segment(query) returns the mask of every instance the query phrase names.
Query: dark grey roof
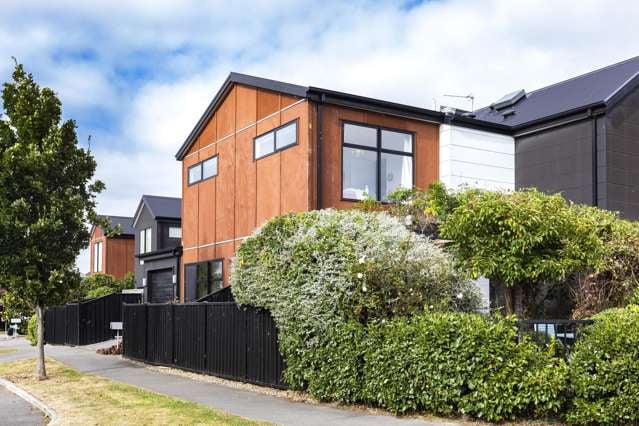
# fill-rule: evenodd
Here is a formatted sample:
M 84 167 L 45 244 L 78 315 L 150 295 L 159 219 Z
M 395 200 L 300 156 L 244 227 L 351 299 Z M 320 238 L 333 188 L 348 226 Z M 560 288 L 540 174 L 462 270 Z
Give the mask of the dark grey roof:
M 529 93 L 509 108 L 514 109 L 514 114 L 510 114 L 504 117 L 501 111 L 490 106 L 474 111 L 475 118 L 489 122 L 503 124 L 513 127 L 528 125 L 537 122 L 596 106 L 610 106 L 623 92 L 626 87 L 636 84 L 639 80 L 639 56 L 588 73 L 580 76 L 539 89 Z
M 267 90 L 283 93 L 297 97 L 306 97 L 307 87 L 297 85 L 279 81 L 231 72 L 208 106 L 199 120 L 176 154 L 178 160 L 182 159 L 190 147 L 195 141 L 208 122 L 219 105 L 224 99 L 234 84 L 242 84 Z
M 116 227 L 117 225 L 121 225 L 123 231 L 118 235 L 136 235 L 132 225 L 133 219 L 132 217 L 117 216 L 107 215 L 100 215 L 99 217 L 108 219 L 112 227 Z
M 502 125 L 460 116 L 452 117 L 441 112 L 352 94 L 314 87 L 307 87 L 233 72 L 232 71 L 176 154 L 176 159 L 182 160 L 191 146 L 196 140 L 219 105 L 224 99 L 234 84 L 240 84 L 281 93 L 300 98 L 307 98 L 317 102 L 328 103 L 354 108 L 358 108 L 387 114 L 398 115 L 405 117 L 442 123 L 448 120 L 455 120 L 456 124 L 469 127 L 485 129 L 498 132 L 510 132 L 509 128 Z
M 170 197 L 149 195 L 143 195 L 137 208 L 132 223 L 134 226 L 143 205 L 145 205 L 154 219 L 162 218 L 163 219 L 172 219 L 181 220 L 181 198 Z
M 181 198 L 147 195 L 143 195 L 142 199 L 147 205 L 154 218 L 162 218 L 181 219 Z

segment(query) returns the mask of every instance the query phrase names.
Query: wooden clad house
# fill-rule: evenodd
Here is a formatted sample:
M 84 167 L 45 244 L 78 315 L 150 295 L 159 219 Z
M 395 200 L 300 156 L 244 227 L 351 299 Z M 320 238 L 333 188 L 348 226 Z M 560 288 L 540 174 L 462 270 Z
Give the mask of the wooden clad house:
M 135 234 L 132 225 L 133 218 L 129 217 L 115 216 L 102 216 L 107 218 L 111 223 L 111 227 L 121 226 L 122 230 L 120 234 L 116 236 L 109 237 L 105 235 L 101 227 L 95 226 L 91 227 L 90 254 L 90 270 L 89 274 L 100 273 L 112 275 L 118 278 L 122 278 L 127 272 L 134 272 L 134 238 Z
M 182 163 L 182 236 L 183 254 L 182 258 L 181 301 L 192 301 L 227 284 L 231 258 L 244 239 L 268 219 L 281 214 L 324 208 L 349 208 L 366 194 L 383 202 L 390 192 L 399 187 L 426 187 L 437 179 L 455 185 L 467 182 L 484 187 L 513 189 L 514 185 L 514 145 L 507 126 L 483 122 L 463 115 L 439 112 L 313 87 L 306 87 L 239 74 L 232 72 L 176 155 Z

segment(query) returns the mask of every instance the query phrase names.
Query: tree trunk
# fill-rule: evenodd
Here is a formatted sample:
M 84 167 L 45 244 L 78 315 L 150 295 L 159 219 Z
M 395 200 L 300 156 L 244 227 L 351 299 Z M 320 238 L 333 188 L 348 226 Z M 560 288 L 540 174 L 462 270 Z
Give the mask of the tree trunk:
M 520 319 L 522 319 L 524 315 L 524 310 L 523 303 L 524 295 L 523 288 L 521 285 L 517 285 L 513 288 L 514 298 L 513 302 L 514 308 L 514 312 L 516 316 Z
M 41 305 L 36 306 L 37 328 L 37 360 L 36 373 L 39 380 L 43 380 L 47 379 L 46 369 L 45 365 L 44 346 L 44 320 L 43 316 L 44 310 Z
M 514 312 L 513 295 L 513 291 L 512 287 L 506 285 L 502 285 L 504 297 L 506 315 L 512 315 Z

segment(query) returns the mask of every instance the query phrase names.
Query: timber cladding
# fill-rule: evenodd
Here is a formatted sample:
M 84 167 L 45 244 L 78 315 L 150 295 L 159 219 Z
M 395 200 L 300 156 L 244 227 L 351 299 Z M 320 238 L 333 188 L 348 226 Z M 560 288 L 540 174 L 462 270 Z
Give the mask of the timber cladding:
M 254 229 L 272 217 L 289 212 L 307 211 L 312 208 L 310 177 L 311 164 L 310 159 L 309 103 L 306 99 L 236 84 L 229 91 L 182 160 L 183 173 L 182 242 L 184 249 L 182 263 L 186 264 L 215 259 L 224 259 L 224 278 L 227 283 L 230 269 L 230 260 L 243 238 L 251 234 Z M 297 144 L 254 161 L 253 138 L 293 121 L 297 121 Z M 216 155 L 218 156 L 218 172 L 216 177 L 188 185 L 188 167 Z M 181 296 L 184 301 L 184 267 L 181 267 Z

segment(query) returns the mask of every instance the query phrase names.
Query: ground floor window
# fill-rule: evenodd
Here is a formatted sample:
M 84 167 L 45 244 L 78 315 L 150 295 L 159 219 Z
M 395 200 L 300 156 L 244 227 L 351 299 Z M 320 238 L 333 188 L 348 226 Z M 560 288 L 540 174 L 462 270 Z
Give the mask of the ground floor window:
M 185 265 L 185 284 L 187 301 L 197 300 L 211 293 L 216 290 L 223 288 L 223 259 L 213 260 L 188 264 Z

